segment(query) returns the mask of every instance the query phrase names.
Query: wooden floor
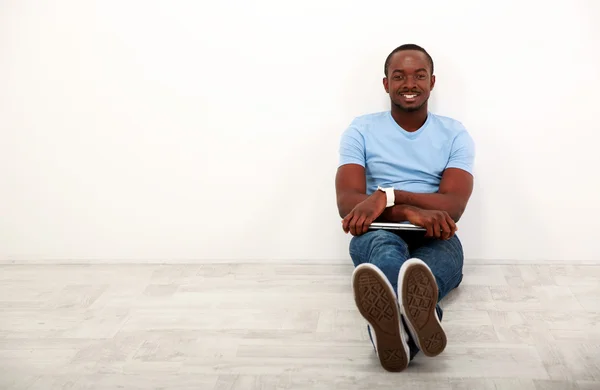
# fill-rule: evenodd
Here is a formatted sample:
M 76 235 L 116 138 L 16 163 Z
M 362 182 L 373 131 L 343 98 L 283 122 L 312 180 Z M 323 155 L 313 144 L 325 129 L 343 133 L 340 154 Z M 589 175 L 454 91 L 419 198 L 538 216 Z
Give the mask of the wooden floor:
M 448 346 L 444 353 L 434 359 L 419 355 L 404 372 L 393 374 L 382 370 L 367 338 L 365 325 L 355 308 L 350 287 L 351 265 L 238 265 L 0 265 L 0 389 L 170 389 L 248 390 L 257 389 L 476 389 L 541 389 L 545 390 L 600 389 L 600 266 L 466 266 L 463 284 L 442 302 Z

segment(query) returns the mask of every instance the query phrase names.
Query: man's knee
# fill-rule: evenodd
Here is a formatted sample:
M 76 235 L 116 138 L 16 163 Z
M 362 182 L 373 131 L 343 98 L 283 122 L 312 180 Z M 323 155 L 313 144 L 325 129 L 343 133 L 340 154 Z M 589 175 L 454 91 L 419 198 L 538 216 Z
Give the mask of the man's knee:
M 392 232 L 382 229 L 370 231 L 362 235 L 353 237 L 350 243 L 350 251 L 359 250 L 364 248 L 369 247 L 377 246 L 387 244 L 395 244 L 402 245 L 406 246 L 406 243 L 397 235 Z
M 350 254 L 355 265 L 368 261 L 368 257 L 370 253 L 377 248 L 392 247 L 395 249 L 399 249 L 404 252 L 408 253 L 408 246 L 404 240 L 394 233 L 386 230 L 379 229 L 370 231 L 362 235 L 353 237 L 350 243 Z

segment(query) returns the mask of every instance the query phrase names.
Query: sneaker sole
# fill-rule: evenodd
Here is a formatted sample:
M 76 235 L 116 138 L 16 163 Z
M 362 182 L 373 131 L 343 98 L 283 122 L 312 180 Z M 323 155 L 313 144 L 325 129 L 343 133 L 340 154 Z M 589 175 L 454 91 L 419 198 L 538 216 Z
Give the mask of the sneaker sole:
M 398 372 L 403 370 L 408 366 L 409 358 L 400 328 L 400 315 L 395 294 L 385 279 L 385 276 L 372 269 L 366 268 L 358 268 L 354 274 L 353 282 L 355 303 L 362 316 L 367 320 L 375 334 L 376 348 L 380 363 L 385 370 L 393 372 Z
M 415 341 L 421 351 L 428 357 L 433 357 L 438 355 L 443 352 L 447 344 L 447 340 L 446 335 L 437 317 L 435 308 L 437 303 L 438 293 L 437 283 L 429 267 L 420 261 L 408 260 L 405 266 L 405 271 L 401 278 L 399 289 L 401 296 L 402 313 L 406 320 L 407 324 L 416 340 Z

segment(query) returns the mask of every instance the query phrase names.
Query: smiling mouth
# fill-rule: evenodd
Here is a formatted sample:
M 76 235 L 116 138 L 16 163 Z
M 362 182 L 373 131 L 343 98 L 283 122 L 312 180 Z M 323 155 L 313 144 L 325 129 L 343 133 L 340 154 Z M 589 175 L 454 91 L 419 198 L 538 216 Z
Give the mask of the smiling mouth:
M 401 93 L 400 96 L 407 100 L 414 100 L 420 95 L 417 93 Z

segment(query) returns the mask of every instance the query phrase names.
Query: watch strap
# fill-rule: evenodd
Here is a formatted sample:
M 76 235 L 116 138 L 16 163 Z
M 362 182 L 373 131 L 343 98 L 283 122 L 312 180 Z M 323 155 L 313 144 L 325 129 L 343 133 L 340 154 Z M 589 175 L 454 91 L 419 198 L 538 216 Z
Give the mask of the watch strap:
M 395 202 L 395 198 L 394 189 L 393 187 L 385 188 L 378 186 L 378 189 L 386 194 L 386 208 L 394 206 Z

